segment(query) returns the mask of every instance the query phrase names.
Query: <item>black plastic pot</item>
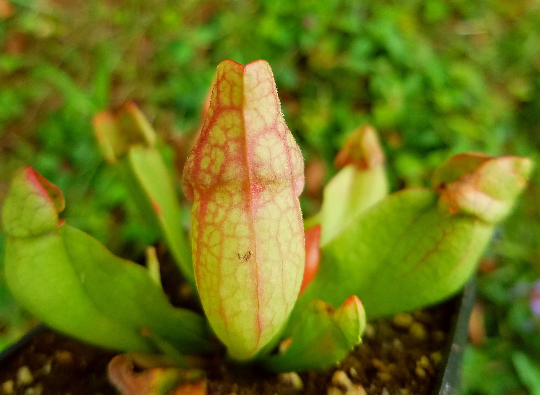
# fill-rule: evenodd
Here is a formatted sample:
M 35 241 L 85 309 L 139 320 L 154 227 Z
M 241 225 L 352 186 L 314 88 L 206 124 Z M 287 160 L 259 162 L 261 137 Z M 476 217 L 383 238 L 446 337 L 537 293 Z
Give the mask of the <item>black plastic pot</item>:
M 20 351 L 38 334 L 48 329 L 42 324 L 34 327 L 22 337 L 18 341 L 7 348 L 0 353 L 0 367 L 6 363 L 11 357 L 15 355 Z
M 458 300 L 457 305 L 457 313 L 452 324 L 450 338 L 445 355 L 445 368 L 440 371 L 437 385 L 434 394 L 439 395 L 444 395 L 459 394 L 459 390 L 461 379 L 461 367 L 463 352 L 468 340 L 468 327 L 469 319 L 476 297 L 474 278 L 466 286 L 461 294 L 457 296 Z
M 459 389 L 461 378 L 461 365 L 463 352 L 468 340 L 468 325 L 469 319 L 475 300 L 475 285 L 474 281 L 470 281 L 465 288 L 462 293 L 456 296 L 456 310 L 454 314 L 449 341 L 443 358 L 444 368 L 440 371 L 436 386 L 433 395 L 448 395 L 459 394 Z M 44 331 L 49 330 L 43 325 L 39 325 L 29 332 L 16 343 L 3 351 L 0 355 L 0 368 L 19 352 L 24 349 L 36 335 Z

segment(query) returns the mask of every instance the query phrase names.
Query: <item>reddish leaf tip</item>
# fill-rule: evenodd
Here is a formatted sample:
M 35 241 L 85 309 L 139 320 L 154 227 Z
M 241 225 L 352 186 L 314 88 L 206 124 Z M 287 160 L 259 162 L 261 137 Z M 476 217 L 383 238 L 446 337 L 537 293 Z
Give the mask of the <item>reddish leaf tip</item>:
M 37 193 L 45 199 L 52 202 L 58 214 L 65 209 L 65 202 L 64 197 L 60 189 L 55 185 L 50 182 L 44 177 L 40 173 L 28 166 L 23 169 L 26 174 L 26 178 L 33 187 Z
M 508 156 L 494 157 L 477 153 L 467 153 L 454 156 L 448 159 L 435 170 L 432 181 L 433 188 L 438 193 L 441 208 L 452 214 L 463 212 L 477 217 L 487 222 L 498 222 L 508 214 L 516 198 L 522 191 L 526 184 L 532 168 L 532 163 L 531 159 Z
M 112 120 L 114 123 L 114 118 L 113 114 L 109 111 L 104 110 L 95 115 L 92 119 L 92 123 L 94 127 L 98 126 L 105 122 L 108 122 Z
M 314 278 L 318 270 L 320 261 L 320 251 L 321 225 L 318 224 L 305 231 L 305 248 L 306 252 L 305 257 L 305 265 L 302 283 L 300 290 L 300 295 Z
M 132 112 L 138 111 L 138 106 L 132 101 L 128 101 L 124 102 L 121 108 L 125 111 Z
M 155 215 L 161 216 L 162 214 L 162 209 L 160 205 L 155 201 L 152 201 L 152 210 L 157 214 Z
M 153 335 L 153 332 L 151 328 L 146 326 L 139 328 L 139 330 L 140 334 L 144 337 L 149 337 Z
M 344 301 L 343 306 L 347 306 L 347 307 L 351 306 L 355 306 L 360 309 L 363 309 L 363 306 L 360 299 L 355 295 L 351 295 Z
M 363 125 L 353 131 L 346 140 L 342 148 L 338 153 L 334 161 L 335 168 L 339 169 L 348 165 L 352 164 L 361 169 L 366 169 L 375 167 L 384 163 L 385 157 L 378 138 L 376 130 L 370 125 Z

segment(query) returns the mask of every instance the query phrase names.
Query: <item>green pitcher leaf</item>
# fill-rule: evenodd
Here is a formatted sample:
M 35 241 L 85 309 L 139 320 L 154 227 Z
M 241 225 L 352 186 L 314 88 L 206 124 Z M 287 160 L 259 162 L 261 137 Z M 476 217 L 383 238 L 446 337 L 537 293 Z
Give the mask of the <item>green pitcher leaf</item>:
M 185 279 L 195 288 L 193 265 L 191 257 L 191 250 L 181 222 L 181 210 L 169 171 L 157 149 L 141 146 L 131 147 L 127 156 L 120 161 L 119 165 L 129 190 L 140 210 L 146 218 L 159 226 L 166 244 Z
M 454 213 L 458 211 L 469 214 L 489 223 L 495 223 L 507 216 L 513 207 L 516 196 L 522 191 L 526 184 L 532 168 L 532 162 L 524 158 L 506 157 L 494 158 L 480 153 L 466 153 L 453 156 L 438 167 L 434 173 L 432 183 L 434 188 L 440 196 L 439 204 L 442 208 Z
M 7 239 L 4 264 L 7 284 L 19 303 L 37 317 L 52 327 L 80 339 L 108 348 L 132 351 L 155 351 L 158 347 L 152 344 L 150 333 L 173 345 L 179 352 L 188 353 L 209 351 L 213 348 L 204 319 L 198 315 L 188 310 L 174 308 L 144 267 L 115 256 L 95 239 L 58 219 L 59 205 L 53 218 L 54 200 L 47 195 L 47 190 L 57 191 L 32 169 L 26 168 L 15 177 L 4 206 L 3 215 L 3 224 L 8 235 Z M 48 226 L 40 226 L 40 232 L 36 231 L 35 223 L 45 223 L 41 217 L 42 212 Z M 32 218 L 29 210 L 33 210 L 35 220 L 27 220 L 23 218 Z M 56 201 L 64 201 L 56 194 Z
M 135 201 L 140 212 L 147 221 L 160 229 L 169 250 L 180 270 L 188 282 L 195 288 L 193 269 L 190 247 L 181 224 L 181 210 L 170 173 L 160 153 L 154 146 L 156 138 L 152 127 L 137 107 L 132 103 L 126 103 L 121 111 L 115 116 L 108 112 L 103 112 L 94 117 L 94 128 L 96 137 L 107 160 L 119 168 L 125 183 Z
M 95 136 L 104 155 L 107 161 L 114 164 L 121 157 L 128 153 L 133 146 L 141 145 L 151 147 L 155 146 L 156 138 L 154 130 L 141 112 L 133 102 L 127 102 L 123 106 L 116 114 L 106 111 L 100 113 L 93 118 L 93 127 Z
M 298 197 L 303 188 L 304 179 L 302 155 L 283 118 L 272 72 L 266 61 L 257 61 L 244 66 L 232 61 L 224 61 L 218 66 L 215 86 L 205 124 L 185 165 L 183 185 L 186 196 L 194 202 L 192 209 L 192 246 L 196 280 L 203 307 L 214 331 L 227 348 L 231 357 L 241 361 L 251 358 L 269 342 L 285 323 L 299 292 L 304 264 L 304 233 Z
M 77 335 L 84 340 L 109 348 L 151 351 L 152 347 L 140 335 L 129 328 L 102 314 L 87 297 L 77 277 L 70 264 L 61 238 L 58 233 L 59 222 L 58 213 L 64 207 L 55 207 L 54 201 L 48 193 L 52 185 L 31 168 L 25 168 L 15 176 L 3 207 L 3 226 L 8 236 L 5 245 L 4 266 L 7 285 L 19 304 L 49 325 L 69 334 Z
M 20 238 L 24 238 L 41 235 L 56 229 L 58 225 L 58 213 L 63 211 L 65 204 L 63 196 L 59 188 L 52 184 L 39 174 L 29 167 L 25 167 L 13 180 L 10 192 L 6 197 L 2 214 L 2 221 L 4 229 L 8 235 Z
M 336 157 L 335 166 L 340 170 L 329 182 L 325 187 L 323 193 L 323 200 L 321 211 L 317 217 L 322 227 L 321 240 L 321 246 L 325 245 L 340 232 L 361 213 L 378 202 L 388 194 L 388 184 L 384 166 L 385 157 L 374 129 L 368 125 L 364 125 L 353 131 Z M 305 222 L 311 227 L 313 223 L 309 219 Z
M 268 369 L 277 372 L 284 372 L 322 368 L 339 362 L 349 353 L 352 348 L 361 342 L 361 337 L 365 327 L 365 313 L 361 301 L 355 296 L 351 296 L 337 309 L 319 300 L 313 300 L 304 310 L 299 320 L 292 324 L 284 335 L 288 338 L 283 342 L 287 344 L 286 349 L 277 355 L 266 357 L 262 363 Z
M 432 304 L 448 297 L 460 289 L 474 270 L 477 262 L 489 240 L 497 221 L 509 210 L 517 196 L 525 186 L 531 169 L 531 163 L 527 158 L 504 157 L 479 160 L 473 155 L 470 163 L 464 165 L 462 173 L 452 176 L 444 172 L 446 164 L 435 173 L 435 180 L 446 180 L 435 184 L 440 196 L 436 192 L 426 189 L 409 189 L 391 195 L 361 215 L 328 244 L 322 247 L 320 265 L 316 276 L 301 296 L 293 314 L 293 319 L 298 317 L 303 306 L 313 299 L 321 299 L 337 307 L 350 293 L 360 297 L 370 319 Z

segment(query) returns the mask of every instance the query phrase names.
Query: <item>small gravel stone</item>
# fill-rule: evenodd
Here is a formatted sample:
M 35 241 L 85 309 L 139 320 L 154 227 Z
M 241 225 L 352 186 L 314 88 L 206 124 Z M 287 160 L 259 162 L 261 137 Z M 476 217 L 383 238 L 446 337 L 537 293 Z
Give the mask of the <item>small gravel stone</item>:
M 404 350 L 403 349 L 403 344 L 399 339 L 395 338 L 392 343 L 394 348 L 398 351 Z
M 363 386 L 362 386 L 358 384 L 354 386 L 355 390 L 355 395 L 367 395 L 367 393 Z
M 345 393 L 340 389 L 336 387 L 332 386 L 327 389 L 327 395 L 342 395 Z
M 340 387 L 345 390 L 349 389 L 349 388 L 353 387 L 353 383 L 352 382 L 345 372 L 341 370 L 338 370 L 333 374 L 332 379 L 332 384 L 333 384 Z
M 385 341 L 381 343 L 381 351 L 382 349 L 383 353 L 387 353 L 392 352 L 393 348 L 393 343 L 387 342 L 389 341 Z
M 426 375 L 426 371 L 422 368 L 418 366 L 417 366 L 415 370 L 416 375 L 420 378 L 425 378 L 427 374 Z
M 368 323 L 369 324 L 366 324 L 364 332 L 364 336 L 367 338 L 372 339 L 375 337 L 375 330 L 374 326 Z
M 405 313 L 399 313 L 394 316 L 392 321 L 394 325 L 400 328 L 404 328 L 404 329 L 408 328 L 413 324 L 414 320 L 411 314 Z
M 352 387 L 346 390 L 336 387 L 333 386 L 328 388 L 327 393 L 327 395 L 367 395 L 367 393 L 363 386 L 359 385 L 353 385 Z
M 427 356 L 423 355 L 417 362 L 417 366 L 424 368 L 429 368 L 431 367 L 431 363 Z
M 385 386 L 382 390 L 381 395 L 390 395 L 390 392 L 389 391 Z
M 374 358 L 373 360 L 372 358 L 372 363 L 375 368 L 380 371 L 387 371 L 387 367 L 383 362 L 378 359 Z
M 46 362 L 41 369 L 42 373 L 45 375 L 49 375 L 51 373 L 52 369 L 52 360 L 51 362 L 50 360 Z
M 303 388 L 303 384 L 302 380 L 299 375 L 295 372 L 289 372 L 287 373 L 283 373 L 278 376 L 278 380 L 283 383 L 291 385 L 295 390 L 301 391 Z
M 73 355 L 68 351 L 63 350 L 59 350 L 55 352 L 55 360 L 61 364 L 71 364 L 73 361 Z
M 412 336 L 416 338 L 418 340 L 423 340 L 427 337 L 427 333 L 425 327 L 421 323 L 415 322 L 417 323 L 412 324 L 410 328 L 410 332 Z
M 388 382 L 388 381 L 392 380 L 392 375 L 390 373 L 386 372 L 378 372 L 377 375 L 380 379 L 382 381 Z
M 353 384 L 352 382 L 345 372 L 341 370 L 337 370 L 332 377 L 332 382 L 333 386 L 329 387 L 327 391 L 327 395 L 367 395 L 367 393 L 362 385 L 357 384 Z
M 14 384 L 13 380 L 9 380 L 2 383 L 2 390 L 3 394 L 8 395 L 14 394 Z
M 438 352 L 434 352 L 430 354 L 431 359 L 435 365 L 435 366 L 439 365 L 442 360 L 442 356 L 440 352 L 436 351 Z
M 38 385 L 26 389 L 24 393 L 24 395 L 42 395 L 43 391 L 43 388 L 42 384 L 38 384 Z
M 28 366 L 22 366 L 17 372 L 17 386 L 23 386 L 31 384 L 34 380 L 33 376 Z

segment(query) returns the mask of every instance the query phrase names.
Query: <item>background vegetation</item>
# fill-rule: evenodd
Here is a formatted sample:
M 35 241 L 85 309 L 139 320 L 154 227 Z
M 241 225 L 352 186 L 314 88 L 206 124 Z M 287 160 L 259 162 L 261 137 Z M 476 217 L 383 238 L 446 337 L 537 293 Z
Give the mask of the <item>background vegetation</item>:
M 143 224 L 111 170 L 104 165 L 92 137 L 91 116 L 103 109 L 117 106 L 127 99 L 135 100 L 153 122 L 163 142 L 172 143 L 164 151 L 178 172 L 200 121 L 201 106 L 217 64 L 226 58 L 244 63 L 263 58 L 273 67 L 286 119 L 304 151 L 309 182 L 302 203 L 307 213 L 317 209 L 322 181 L 333 175 L 332 158 L 348 133 L 360 124 L 371 123 L 379 130 L 388 156 L 388 169 L 394 189 L 412 185 L 426 185 L 435 166 L 454 152 L 469 151 L 530 156 L 540 165 L 540 0 L 433 0 L 377 1 L 343 0 L 183 0 L 0 0 L 0 202 L 5 194 L 14 170 L 29 164 L 64 190 L 68 208 L 64 217 L 75 226 L 93 234 L 116 253 L 135 258 L 145 244 L 155 241 L 156 231 Z M 540 394 L 540 286 L 533 290 L 540 271 L 540 174 L 536 172 L 530 187 L 513 216 L 499 230 L 481 266 L 478 284 L 487 336 L 468 348 L 465 359 L 463 387 L 465 394 Z M 4 286 L 0 284 L 0 347 L 24 331 L 27 317 L 14 304 Z M 3 236 L 0 232 L 0 257 Z

